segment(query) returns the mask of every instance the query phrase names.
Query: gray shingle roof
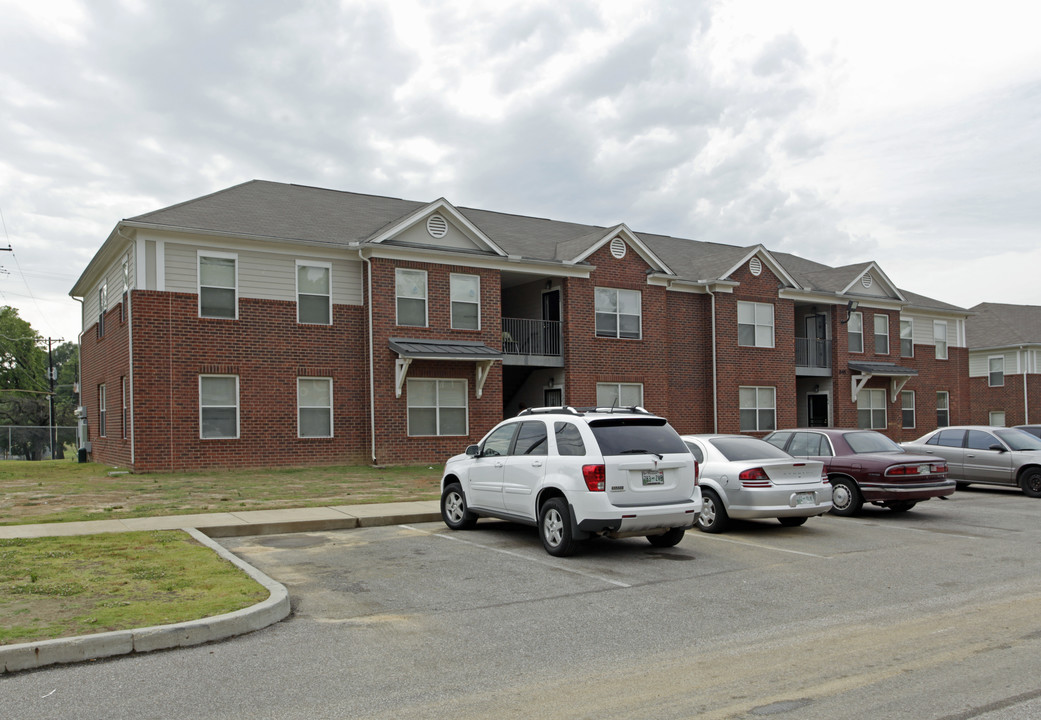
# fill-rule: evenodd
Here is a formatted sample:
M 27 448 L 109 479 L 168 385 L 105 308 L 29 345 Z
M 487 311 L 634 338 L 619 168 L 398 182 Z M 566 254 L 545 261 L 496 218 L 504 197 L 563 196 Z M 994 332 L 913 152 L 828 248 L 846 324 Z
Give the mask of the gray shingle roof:
M 968 348 L 981 348 L 1000 347 L 1025 344 L 1041 344 L 1041 306 L 992 303 L 980 303 L 969 310 L 975 314 L 969 317 L 965 323 Z

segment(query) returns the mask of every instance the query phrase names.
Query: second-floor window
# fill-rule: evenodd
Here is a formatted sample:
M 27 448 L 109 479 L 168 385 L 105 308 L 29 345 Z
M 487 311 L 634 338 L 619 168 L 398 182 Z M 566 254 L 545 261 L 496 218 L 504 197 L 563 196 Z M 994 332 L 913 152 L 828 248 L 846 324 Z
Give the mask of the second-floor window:
M 427 271 L 398 268 L 396 272 L 396 325 L 426 327 L 428 323 L 427 318 Z
M 851 313 L 847 324 L 848 344 L 848 350 L 852 353 L 860 353 L 864 352 L 863 324 L 863 315 L 859 311 Z
M 97 336 L 102 337 L 105 332 L 105 315 L 107 311 L 108 299 L 107 291 L 108 287 L 106 282 L 101 285 L 98 292 L 99 310 L 97 329 Z
M 909 319 L 900 319 L 900 353 L 902 357 L 914 357 L 913 332 L 913 321 Z
M 451 328 L 457 329 L 480 330 L 480 277 L 476 275 L 456 274 L 450 275 Z
M 947 359 L 948 355 L 947 321 L 933 321 L 935 355 L 936 359 Z
M 774 344 L 774 305 L 767 303 L 737 301 L 738 342 L 740 346 L 772 348 Z
M 205 254 L 199 253 L 199 317 L 235 319 L 237 315 L 237 256 L 229 254 Z
M 642 297 L 639 291 L 604 288 L 595 288 L 595 335 L 601 337 L 607 337 L 637 339 L 641 338 L 641 311 Z
M 297 297 L 298 323 L 307 324 L 331 324 L 331 264 L 306 262 L 297 261 Z
M 988 383 L 990 387 L 998 387 L 1004 385 L 1004 356 L 991 356 L 988 361 L 989 366 L 988 373 Z
M 874 336 L 875 354 L 885 355 L 889 353 L 889 316 L 877 314 L 874 317 Z

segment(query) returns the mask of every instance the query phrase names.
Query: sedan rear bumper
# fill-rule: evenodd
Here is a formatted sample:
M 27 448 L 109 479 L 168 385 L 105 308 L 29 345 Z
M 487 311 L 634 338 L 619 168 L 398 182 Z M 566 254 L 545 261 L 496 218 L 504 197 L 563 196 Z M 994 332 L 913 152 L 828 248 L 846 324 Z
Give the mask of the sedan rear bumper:
M 939 483 L 935 482 L 914 484 L 868 483 L 860 483 L 860 489 L 865 501 L 911 500 L 915 501 L 951 495 L 956 491 L 956 483 L 952 478 Z

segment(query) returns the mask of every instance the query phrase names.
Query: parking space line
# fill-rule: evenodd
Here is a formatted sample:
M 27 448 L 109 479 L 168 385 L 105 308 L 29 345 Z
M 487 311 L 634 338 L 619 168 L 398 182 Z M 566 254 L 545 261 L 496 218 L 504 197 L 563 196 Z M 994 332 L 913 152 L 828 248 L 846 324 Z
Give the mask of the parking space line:
M 480 544 L 452 535 L 426 531 L 410 525 L 399 525 L 399 527 L 483 549 L 503 554 L 573 574 L 600 581 L 622 588 L 632 588 L 631 584 L 626 583 L 579 570 L 571 567 L 564 566 L 511 551 Z
M 721 537 L 717 535 L 707 534 L 702 534 L 700 538 L 714 540 L 770 550 L 784 553 L 800 555 L 822 559 L 833 559 L 832 555 L 822 555 L 801 551 L 793 550 L 757 543 L 744 541 L 726 537 Z

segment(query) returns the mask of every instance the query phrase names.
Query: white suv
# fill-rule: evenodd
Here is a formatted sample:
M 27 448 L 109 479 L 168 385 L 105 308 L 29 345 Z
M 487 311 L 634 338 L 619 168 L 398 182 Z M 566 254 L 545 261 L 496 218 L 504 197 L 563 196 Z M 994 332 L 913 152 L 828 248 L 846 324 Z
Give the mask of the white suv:
M 593 535 L 617 537 L 646 536 L 655 547 L 675 546 L 701 513 L 702 503 L 695 459 L 667 421 L 638 407 L 581 409 L 560 407 L 528 409 L 494 427 L 479 444 L 467 447 L 465 454 L 448 459 L 441 483 L 441 511 L 444 522 L 453 530 L 472 528 L 480 516 L 490 516 L 538 526 L 545 548 L 552 556 L 567 556 L 575 550 L 577 542 Z

